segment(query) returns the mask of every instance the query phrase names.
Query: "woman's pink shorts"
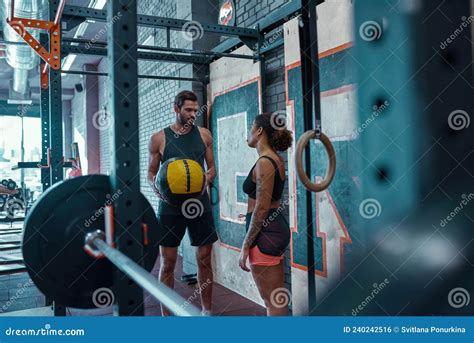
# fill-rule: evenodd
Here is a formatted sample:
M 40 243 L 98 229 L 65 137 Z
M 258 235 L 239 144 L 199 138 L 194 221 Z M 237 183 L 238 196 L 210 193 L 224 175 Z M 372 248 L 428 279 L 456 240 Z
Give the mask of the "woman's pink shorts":
M 251 265 L 264 266 L 274 266 L 279 264 L 282 259 L 283 261 L 283 255 L 281 256 L 274 256 L 262 253 L 258 247 L 259 246 L 254 246 L 256 247 L 251 248 L 249 252 L 249 261 Z

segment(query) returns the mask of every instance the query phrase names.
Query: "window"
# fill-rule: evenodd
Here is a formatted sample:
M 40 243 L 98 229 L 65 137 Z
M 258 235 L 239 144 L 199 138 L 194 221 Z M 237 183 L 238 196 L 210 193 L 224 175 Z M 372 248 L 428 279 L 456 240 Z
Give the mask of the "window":
M 42 192 L 41 174 L 39 169 L 22 169 L 12 170 L 12 168 L 22 161 L 29 162 L 41 161 L 41 123 L 39 118 L 24 117 L 16 116 L 0 116 L 0 180 L 7 179 L 12 179 L 17 183 L 18 187 L 22 187 L 22 183 L 34 193 L 34 199 Z M 22 136 L 23 138 L 23 151 L 22 148 Z

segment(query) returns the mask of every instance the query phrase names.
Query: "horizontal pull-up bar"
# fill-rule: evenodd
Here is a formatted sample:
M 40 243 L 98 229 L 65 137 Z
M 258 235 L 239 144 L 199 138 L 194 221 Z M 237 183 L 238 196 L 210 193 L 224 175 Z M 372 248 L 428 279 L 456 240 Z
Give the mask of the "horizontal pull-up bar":
M 212 58 L 218 58 L 225 57 L 241 59 L 255 59 L 255 57 L 251 55 L 236 54 L 226 53 L 221 53 L 210 51 L 195 50 L 176 48 L 162 47 L 158 46 L 142 45 L 138 45 L 137 49 L 149 50 L 154 51 L 170 52 L 177 53 L 195 55 L 200 55 Z M 68 38 L 64 37 L 62 42 L 86 44 L 91 47 L 105 48 L 107 45 L 107 41 L 96 41 L 92 42 L 91 40 L 74 38 Z
M 144 45 L 136 46 L 139 51 L 139 59 L 173 62 L 182 63 L 187 63 L 208 64 L 214 60 L 225 57 L 230 58 L 254 60 L 255 56 L 249 55 L 200 51 L 195 51 L 187 49 L 170 48 Z M 72 43 L 78 43 L 82 45 L 61 44 L 61 49 L 65 55 L 69 53 L 104 56 L 107 56 L 106 43 L 104 42 L 95 42 L 91 45 L 89 40 L 68 38 L 63 38 L 63 42 Z M 27 44 L 23 42 L 19 42 L 0 40 L 0 44 L 9 45 L 27 46 Z M 162 53 L 155 54 L 151 53 L 151 51 L 158 51 Z
M 236 27 L 215 24 L 198 21 L 190 21 L 181 19 L 160 17 L 138 14 L 137 17 L 137 25 L 142 26 L 162 28 L 169 28 L 175 30 L 195 30 L 201 33 L 215 33 L 227 36 L 235 36 L 246 39 L 253 39 L 258 40 L 260 34 L 258 30 L 250 28 Z M 107 21 L 107 10 L 100 10 L 92 8 L 82 7 L 69 5 L 65 7 L 64 16 L 70 16 L 80 18 L 84 18 L 99 21 Z
M 184 81 L 200 82 L 203 83 L 208 81 L 206 80 L 194 78 L 178 77 L 167 76 L 145 75 L 140 75 L 139 73 L 138 78 L 141 79 L 152 79 L 163 80 Z M 99 72 L 87 71 L 61 70 L 61 73 L 67 74 L 82 75 L 103 76 L 108 76 L 108 74 L 107 73 Z

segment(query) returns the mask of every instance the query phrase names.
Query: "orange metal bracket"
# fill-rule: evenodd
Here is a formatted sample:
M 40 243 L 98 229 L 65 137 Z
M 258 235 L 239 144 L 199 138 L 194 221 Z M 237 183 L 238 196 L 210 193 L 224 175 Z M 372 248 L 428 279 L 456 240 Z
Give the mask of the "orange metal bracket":
M 32 49 L 50 66 L 55 70 L 60 70 L 60 50 L 59 27 L 54 25 L 54 23 L 48 21 L 31 19 L 14 18 L 11 20 L 7 20 L 7 22 L 13 30 L 17 32 Z M 52 53 L 48 52 L 25 28 L 34 28 L 47 30 L 52 37 L 51 42 L 51 47 Z
M 39 167 L 37 168 L 43 169 L 47 169 L 51 167 L 51 148 L 48 148 L 47 151 L 47 163 L 46 165 L 42 165 L 40 162 L 37 166 Z
M 33 19 L 18 18 L 14 16 L 14 0 L 11 0 L 11 12 L 8 19 L 6 21 L 15 32 L 42 58 L 45 63 L 41 67 L 41 84 L 42 88 L 48 88 L 48 83 L 47 70 L 48 66 L 55 70 L 59 70 L 61 65 L 61 57 L 60 50 L 61 46 L 60 37 L 60 21 L 65 5 L 65 0 L 61 0 L 56 15 L 54 22 L 49 21 Z M 50 51 L 44 48 L 25 28 L 32 28 L 46 30 L 50 36 Z
M 49 86 L 49 76 L 47 72 L 43 72 L 43 70 L 47 69 L 46 65 L 45 63 L 41 63 L 40 66 L 41 74 L 40 78 L 41 88 L 43 89 L 47 89 Z

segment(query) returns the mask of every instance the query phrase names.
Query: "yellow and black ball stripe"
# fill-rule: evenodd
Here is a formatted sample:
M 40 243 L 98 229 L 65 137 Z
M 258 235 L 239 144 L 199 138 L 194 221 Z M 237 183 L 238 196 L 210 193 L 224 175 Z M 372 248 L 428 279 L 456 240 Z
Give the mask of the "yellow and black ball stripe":
M 176 160 L 168 164 L 167 169 L 167 180 L 171 193 L 176 194 L 187 194 L 200 193 L 204 186 L 204 174 L 201 166 L 197 161 L 186 159 L 179 159 L 181 160 Z
M 201 195 L 205 186 L 205 174 L 201 164 L 191 159 L 173 158 L 164 162 L 160 169 L 156 181 L 156 185 L 160 192 L 168 203 L 178 205 L 183 201 Z

